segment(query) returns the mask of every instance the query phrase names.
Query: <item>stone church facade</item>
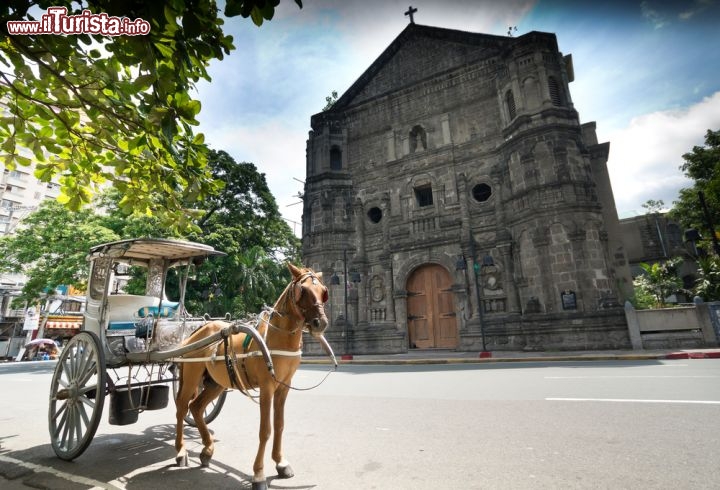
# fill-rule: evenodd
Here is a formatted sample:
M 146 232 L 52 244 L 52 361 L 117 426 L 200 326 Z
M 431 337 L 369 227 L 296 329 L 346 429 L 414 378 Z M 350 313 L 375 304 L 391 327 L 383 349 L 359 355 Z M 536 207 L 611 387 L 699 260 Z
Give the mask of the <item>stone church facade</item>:
M 573 79 L 572 58 L 560 54 L 554 34 L 535 32 L 512 38 L 410 24 L 330 109 L 312 116 L 308 142 L 303 218 L 302 254 L 304 263 L 323 273 L 332 298 L 327 308 L 331 324 L 327 337 L 338 353 L 396 353 L 411 349 L 512 350 L 629 348 L 630 344 L 621 303 L 633 292 L 630 274 L 620 239 L 618 220 L 607 170 L 609 143 L 598 143 L 594 123 L 580 124 L 568 86 Z

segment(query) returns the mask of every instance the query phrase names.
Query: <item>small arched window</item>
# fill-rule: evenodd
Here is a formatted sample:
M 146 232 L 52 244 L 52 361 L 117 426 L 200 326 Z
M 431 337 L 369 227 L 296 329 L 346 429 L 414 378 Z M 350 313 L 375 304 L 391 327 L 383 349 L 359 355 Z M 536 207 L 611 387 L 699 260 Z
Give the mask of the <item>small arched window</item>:
M 334 171 L 342 170 L 342 151 L 337 146 L 333 146 L 330 151 L 330 169 Z
M 516 108 L 513 94 L 512 90 L 508 90 L 505 95 L 505 101 L 508 114 L 511 120 L 516 117 Z
M 432 188 L 430 184 L 415 187 L 414 191 L 418 207 L 425 207 L 433 205 L 433 199 Z
M 548 79 L 548 84 L 550 95 L 551 101 L 554 106 L 562 106 L 562 98 L 559 84 L 556 78 L 551 75 Z

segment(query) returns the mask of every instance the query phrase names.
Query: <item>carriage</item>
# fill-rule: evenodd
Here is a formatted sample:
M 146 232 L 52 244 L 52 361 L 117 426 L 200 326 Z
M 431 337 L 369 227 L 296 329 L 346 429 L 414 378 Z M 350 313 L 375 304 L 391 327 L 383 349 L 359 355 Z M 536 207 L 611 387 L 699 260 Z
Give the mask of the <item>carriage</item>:
M 327 290 L 313 271 L 289 265 L 293 278 L 274 307 L 262 313 L 256 322 L 193 316 L 184 308 L 187 280 L 202 262 L 211 257 L 225 254 L 207 245 L 185 241 L 141 238 L 113 242 L 93 247 L 89 254 L 90 270 L 82 329 L 68 341 L 59 357 L 51 383 L 49 410 L 49 429 L 53 451 L 62 460 L 73 460 L 82 454 L 91 443 L 101 419 L 105 400 L 109 398 L 109 424 L 124 425 L 136 422 L 141 411 L 166 408 L 171 392 L 179 402 L 177 410 L 178 436 L 176 443 L 178 465 L 187 465 L 187 456 L 182 443 L 182 423 L 196 425 L 202 434 L 221 410 L 228 390 L 238 389 L 247 395 L 250 389 L 258 388 L 262 426 L 266 406 L 279 392 L 284 401 L 292 376 L 300 362 L 303 331 L 308 331 L 319 340 L 334 362 L 333 353 L 322 334 L 327 325 L 323 304 L 327 299 Z M 124 294 L 121 285 L 132 267 L 142 267 L 146 273 L 145 294 Z M 262 467 L 263 437 L 255 464 L 254 488 L 265 488 Z M 286 462 L 276 461 L 278 470 L 288 477 L 293 475 Z M 206 448 L 201 456 L 202 465 L 207 465 L 213 449 Z M 177 300 L 168 300 L 169 287 Z M 267 427 L 261 427 L 261 433 L 268 432 Z M 276 417 L 279 403 L 275 400 Z M 183 373 L 187 379 L 183 389 Z

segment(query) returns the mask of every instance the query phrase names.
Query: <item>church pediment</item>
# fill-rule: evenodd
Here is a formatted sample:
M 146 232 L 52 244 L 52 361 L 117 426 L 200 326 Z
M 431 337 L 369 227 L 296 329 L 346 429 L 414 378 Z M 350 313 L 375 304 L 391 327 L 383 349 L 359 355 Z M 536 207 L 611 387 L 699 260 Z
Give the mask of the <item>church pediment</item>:
M 506 45 L 512 42 L 512 38 L 468 32 L 410 24 L 340 98 L 332 109 L 343 109 L 388 93 L 396 91 L 452 69 L 495 56 Z

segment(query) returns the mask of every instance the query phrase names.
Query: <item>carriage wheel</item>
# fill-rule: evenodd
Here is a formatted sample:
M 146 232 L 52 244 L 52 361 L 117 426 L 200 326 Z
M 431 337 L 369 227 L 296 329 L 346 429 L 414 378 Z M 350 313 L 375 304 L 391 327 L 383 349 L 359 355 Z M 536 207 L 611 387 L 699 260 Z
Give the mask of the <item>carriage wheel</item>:
M 208 424 L 214 420 L 219 414 L 225 402 L 227 394 L 227 391 L 223 391 L 218 397 L 207 405 L 205 409 L 203 418 L 206 424 Z M 177 375 L 179 371 L 179 366 L 175 365 L 173 371 L 175 374 L 172 385 L 173 391 L 173 397 L 176 401 L 179 387 L 179 379 Z M 195 420 L 189 410 L 184 419 L 187 424 L 192 426 L 196 426 Z M 198 396 L 204 387 L 201 380 L 198 390 Z
M 65 346 L 59 358 L 55 369 L 50 391 L 49 416 L 49 429 L 53 450 L 59 458 L 69 461 L 81 455 L 90 444 L 98 427 L 102 412 L 106 391 L 106 383 L 105 356 L 98 337 L 90 332 L 82 331 L 75 335 Z

